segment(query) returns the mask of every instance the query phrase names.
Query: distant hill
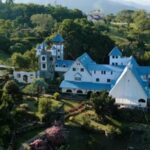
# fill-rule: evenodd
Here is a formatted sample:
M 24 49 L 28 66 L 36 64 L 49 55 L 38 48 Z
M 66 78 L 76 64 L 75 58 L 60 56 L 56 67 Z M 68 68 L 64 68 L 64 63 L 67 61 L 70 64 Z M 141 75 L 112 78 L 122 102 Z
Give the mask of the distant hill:
M 50 0 L 32 0 L 15 0 L 15 2 L 20 2 L 31 3 L 29 2 L 44 4 L 49 4 L 47 3 L 56 4 L 60 4 L 66 6 L 70 8 L 77 8 L 83 10 L 84 12 L 88 12 L 94 9 L 100 9 L 104 12 L 103 13 L 109 14 L 107 13 L 116 13 L 121 10 L 128 9 L 134 9 L 132 10 L 139 9 L 144 9 L 150 12 L 150 4 L 144 5 L 140 5 L 137 3 L 129 1 L 128 2 L 125 0 L 120 1 L 118 0 Z

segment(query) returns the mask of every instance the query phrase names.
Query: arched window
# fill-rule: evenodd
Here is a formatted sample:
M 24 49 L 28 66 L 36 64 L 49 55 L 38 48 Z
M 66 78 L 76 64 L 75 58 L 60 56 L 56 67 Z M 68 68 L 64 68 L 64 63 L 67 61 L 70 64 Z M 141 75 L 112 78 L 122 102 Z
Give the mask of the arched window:
M 74 77 L 75 80 L 77 81 L 81 81 L 82 77 L 83 76 L 79 73 L 76 73 Z
M 68 93 L 72 93 L 72 90 L 68 89 L 65 91 Z
M 139 99 L 138 102 L 141 103 L 146 103 L 146 100 L 142 99 Z
M 79 94 L 83 94 L 83 91 L 81 90 L 77 90 L 78 95 Z
M 28 82 L 28 76 L 27 75 L 23 75 L 23 80 L 24 82 Z

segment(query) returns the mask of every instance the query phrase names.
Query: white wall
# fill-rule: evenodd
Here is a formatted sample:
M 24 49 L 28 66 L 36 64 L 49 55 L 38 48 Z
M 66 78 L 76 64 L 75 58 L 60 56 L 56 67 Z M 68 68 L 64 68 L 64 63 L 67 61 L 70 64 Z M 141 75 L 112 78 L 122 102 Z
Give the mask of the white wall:
M 122 74 L 119 78 L 115 85 L 114 86 L 111 90 L 110 93 L 110 95 L 116 99 L 116 103 L 120 104 L 131 105 L 131 104 L 137 106 L 139 106 L 139 102 L 138 101 L 139 99 L 143 99 L 147 101 L 147 96 L 145 92 L 138 81 L 134 75 L 131 71 L 130 69 L 126 68 L 125 68 L 124 72 Z M 144 104 L 143 107 L 146 107 L 147 104 Z
M 14 79 L 18 81 L 20 83 L 24 83 L 28 84 L 28 83 L 32 83 L 33 81 L 36 77 L 36 72 L 28 72 L 18 71 L 14 71 L 13 73 Z M 27 76 L 27 82 L 24 80 L 24 76 Z
M 77 81 L 75 79 L 75 75 L 78 73 L 80 73 L 82 77 L 81 81 L 84 82 L 92 82 L 92 76 L 90 74 L 81 63 L 77 60 L 78 61 L 75 61 L 73 65 L 72 65 L 68 71 L 69 72 L 66 72 L 64 76 L 65 76 L 65 80 L 72 81 Z M 84 72 L 81 72 L 81 68 L 84 68 Z M 76 68 L 76 71 L 73 71 L 73 68 Z
M 114 64 L 118 63 L 116 64 L 121 65 L 126 66 L 129 61 L 129 57 L 122 57 L 118 56 L 118 58 L 115 57 L 114 59 L 113 56 L 110 56 L 109 59 L 110 59 L 109 63 L 111 66 L 114 62 Z

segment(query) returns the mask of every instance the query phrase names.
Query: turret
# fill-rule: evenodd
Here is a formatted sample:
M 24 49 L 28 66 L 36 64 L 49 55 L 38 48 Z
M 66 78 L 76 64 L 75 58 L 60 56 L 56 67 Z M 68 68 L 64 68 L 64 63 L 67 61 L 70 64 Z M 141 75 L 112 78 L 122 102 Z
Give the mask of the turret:
M 51 49 L 52 56 L 55 57 L 56 60 L 63 60 L 64 58 L 64 41 L 63 37 L 59 34 L 58 34 L 52 39 L 53 45 Z
M 113 48 L 111 52 L 109 54 L 109 64 L 112 65 L 116 66 L 120 65 L 120 61 L 118 60 L 121 60 L 122 54 L 122 52 L 118 49 L 120 48 L 116 47 L 114 48 Z

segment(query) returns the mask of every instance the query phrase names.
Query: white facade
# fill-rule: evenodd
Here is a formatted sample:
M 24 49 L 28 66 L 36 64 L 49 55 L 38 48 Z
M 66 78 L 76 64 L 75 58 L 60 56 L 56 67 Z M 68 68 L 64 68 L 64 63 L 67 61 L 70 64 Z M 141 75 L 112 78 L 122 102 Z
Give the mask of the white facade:
M 76 82 L 80 81 L 87 82 L 92 82 L 92 77 L 90 73 L 91 72 L 88 72 L 84 66 L 80 63 L 81 62 L 77 60 L 77 61 L 74 62 L 74 63 L 66 73 L 65 72 L 64 78 L 65 80 L 72 81 L 78 81 Z
M 133 106 L 142 107 L 146 107 L 147 105 L 147 98 L 148 98 L 146 93 L 145 92 L 143 88 L 139 82 L 136 78 L 132 71 L 127 67 L 126 67 L 124 71 L 117 81 L 113 88 L 109 92 L 111 96 L 115 98 L 117 104 L 122 105 Z M 141 101 L 142 99 L 142 103 Z
M 130 58 L 129 57 L 115 56 L 109 56 L 109 64 L 115 66 L 126 66 L 128 63 Z
M 20 83 L 28 84 L 33 82 L 34 79 L 36 79 L 36 72 L 30 72 L 18 71 L 14 71 L 13 73 L 14 79 L 18 81 Z

